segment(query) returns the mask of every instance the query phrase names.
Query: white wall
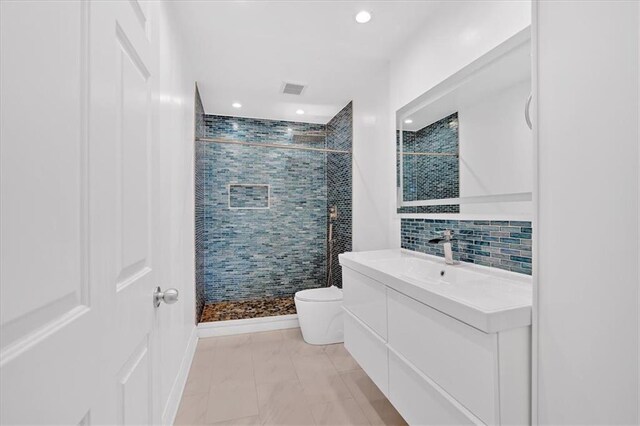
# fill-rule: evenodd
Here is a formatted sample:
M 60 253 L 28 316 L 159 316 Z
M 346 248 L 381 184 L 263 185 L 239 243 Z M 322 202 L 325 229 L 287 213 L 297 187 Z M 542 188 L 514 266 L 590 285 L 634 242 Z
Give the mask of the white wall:
M 159 154 L 160 171 L 154 174 L 154 184 L 160 185 L 162 197 L 154 201 L 154 213 L 160 214 L 159 247 L 165 247 L 158 254 L 159 285 L 163 288 L 175 287 L 180 291 L 180 302 L 170 306 L 162 305 L 158 310 L 156 329 L 159 349 L 157 371 L 159 370 L 158 405 L 162 411 L 162 424 L 172 424 L 178 405 L 184 383 L 187 365 L 180 364 L 190 362 L 189 345 L 195 334 L 194 215 L 193 152 L 194 144 L 194 99 L 195 83 L 191 74 L 190 62 L 185 53 L 179 31 L 171 16 L 171 9 L 164 3 L 151 1 L 152 15 L 150 24 L 152 43 L 156 48 L 158 77 L 153 88 L 156 109 L 154 114 L 153 143 L 160 145 Z
M 522 1 L 458 1 L 444 3 L 424 24 L 423 29 L 414 35 L 408 42 L 391 60 L 390 75 L 391 105 L 393 112 L 428 90 L 485 53 L 498 45 L 530 24 L 531 6 L 530 0 Z
M 532 132 L 527 126 L 524 116 L 524 106 L 532 88 L 529 80 L 507 88 L 491 96 L 471 105 L 461 105 L 458 111 L 459 124 L 460 174 L 460 197 L 523 192 L 531 192 L 533 188 L 533 155 Z M 533 207 L 530 202 L 515 202 L 511 203 L 471 204 L 462 205 L 460 212 L 473 214 L 492 213 L 524 215 L 531 216 Z
M 639 76 L 638 53 L 640 47 L 638 2 L 591 1 L 587 2 L 554 2 L 540 1 L 533 4 L 537 33 L 533 43 L 537 45 L 537 98 L 538 216 L 534 228 L 538 235 L 534 255 L 534 273 L 537 277 L 537 314 L 535 323 L 538 337 L 537 360 L 537 418 L 540 424 L 638 424 L 638 236 L 638 176 Z
M 367 76 L 367 84 L 360 89 L 353 101 L 353 251 L 360 251 L 399 247 L 396 230 L 394 226 L 395 206 L 395 152 L 393 122 L 388 115 L 389 95 L 389 70 L 385 67 Z

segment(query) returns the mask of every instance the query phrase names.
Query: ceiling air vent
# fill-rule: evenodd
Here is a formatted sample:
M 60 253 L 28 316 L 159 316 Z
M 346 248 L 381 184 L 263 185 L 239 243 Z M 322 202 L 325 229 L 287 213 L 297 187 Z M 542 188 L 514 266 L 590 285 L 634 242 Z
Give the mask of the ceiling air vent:
M 301 84 L 289 83 L 285 82 L 283 86 L 282 93 L 284 94 L 297 95 L 301 95 L 301 94 L 305 88 L 305 86 Z

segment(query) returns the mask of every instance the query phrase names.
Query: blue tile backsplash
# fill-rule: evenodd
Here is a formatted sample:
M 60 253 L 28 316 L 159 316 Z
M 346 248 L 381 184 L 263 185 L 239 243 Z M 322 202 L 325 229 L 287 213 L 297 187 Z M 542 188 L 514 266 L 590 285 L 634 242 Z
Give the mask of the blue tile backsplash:
M 196 229 L 202 232 L 200 243 L 196 242 L 197 259 L 203 259 L 197 275 L 204 286 L 206 303 L 234 300 L 249 300 L 293 295 L 298 290 L 323 286 L 326 279 L 327 227 L 328 205 L 339 205 L 340 221 L 336 226 L 337 237 L 336 254 L 351 247 L 351 154 L 218 143 L 196 141 L 196 182 L 202 181 L 202 191 L 196 190 Z M 351 103 L 327 125 L 209 115 L 204 115 L 204 137 L 247 142 L 292 145 L 319 148 L 333 147 L 350 151 L 352 143 L 351 130 Z M 229 209 L 229 188 L 230 184 L 270 185 L 270 205 L 268 209 Z M 243 191 L 235 201 L 249 205 L 264 205 L 265 193 L 256 188 Z M 294 134 L 308 131 L 326 133 L 326 139 L 294 139 Z
M 449 229 L 453 230 L 455 240 L 453 244 L 454 259 L 462 261 L 531 275 L 532 271 L 532 231 L 531 222 L 527 221 L 463 220 L 447 220 L 420 218 L 402 218 L 401 223 L 401 246 L 406 249 L 443 257 L 443 249 L 441 244 L 428 244 L 430 239 L 442 236 L 442 231 Z

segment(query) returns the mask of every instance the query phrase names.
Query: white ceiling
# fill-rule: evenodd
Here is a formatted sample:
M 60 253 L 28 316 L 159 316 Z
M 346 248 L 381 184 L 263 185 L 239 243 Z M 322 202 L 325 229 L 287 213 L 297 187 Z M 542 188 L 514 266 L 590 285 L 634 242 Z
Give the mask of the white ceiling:
M 209 114 L 229 115 L 321 123 L 326 123 L 365 86 L 372 69 L 385 66 L 396 47 L 409 37 L 440 4 L 435 1 L 180 1 L 172 4 L 194 68 L 205 110 Z M 308 86 L 301 96 L 281 94 L 284 81 L 304 84 Z M 368 24 L 357 24 L 354 19 L 356 12 L 367 9 L 373 16 Z M 243 108 L 237 110 L 230 105 L 234 102 L 240 102 Z M 301 116 L 294 112 L 302 108 L 306 113 Z

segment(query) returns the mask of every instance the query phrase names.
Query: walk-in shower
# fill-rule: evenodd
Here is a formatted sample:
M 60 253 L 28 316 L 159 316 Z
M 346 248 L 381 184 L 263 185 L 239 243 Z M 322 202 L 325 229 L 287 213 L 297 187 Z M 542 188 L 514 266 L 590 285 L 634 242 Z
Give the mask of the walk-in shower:
M 295 313 L 293 295 L 300 290 L 342 284 L 336 255 L 351 249 L 352 108 L 350 103 L 326 124 L 304 123 L 201 114 L 197 120 L 195 151 L 196 286 L 198 297 L 198 320 L 204 322 L 281 315 Z

